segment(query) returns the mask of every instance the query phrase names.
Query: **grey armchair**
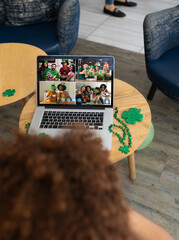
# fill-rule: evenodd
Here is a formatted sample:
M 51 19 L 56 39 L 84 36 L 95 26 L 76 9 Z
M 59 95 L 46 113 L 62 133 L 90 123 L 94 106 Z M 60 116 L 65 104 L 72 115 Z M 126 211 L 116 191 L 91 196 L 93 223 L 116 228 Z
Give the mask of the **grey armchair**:
M 152 13 L 147 15 L 144 21 L 144 38 L 145 56 L 146 66 L 148 77 L 152 82 L 152 86 L 150 90 L 148 95 L 148 99 L 151 100 L 155 93 L 156 89 L 159 89 L 170 98 L 175 101 L 179 103 L 179 4 L 175 7 L 163 10 L 158 12 Z
M 80 9 L 79 0 L 69 0 L 47 1 L 49 6 L 53 8 L 48 12 L 51 12 L 54 18 L 50 21 L 45 19 L 48 14 L 42 8 L 42 4 L 44 4 L 44 1 L 38 0 L 33 1 L 25 0 L 20 2 L 16 0 L 0 0 L 0 43 L 6 43 L 11 42 L 20 43 L 24 43 L 36 46 L 40 48 L 50 55 L 65 54 L 69 54 L 73 48 L 77 40 L 78 36 L 79 23 L 80 13 Z M 41 9 L 44 11 L 44 18 L 40 17 L 38 13 Z M 54 2 L 59 5 L 56 12 L 53 7 Z M 29 7 L 33 5 L 33 8 Z

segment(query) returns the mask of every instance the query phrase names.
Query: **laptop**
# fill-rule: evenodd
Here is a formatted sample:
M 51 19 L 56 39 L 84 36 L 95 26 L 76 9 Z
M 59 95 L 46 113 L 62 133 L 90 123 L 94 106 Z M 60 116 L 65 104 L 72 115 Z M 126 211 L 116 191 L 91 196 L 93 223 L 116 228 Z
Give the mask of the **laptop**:
M 62 135 L 76 124 L 81 124 L 91 131 L 94 131 L 96 136 L 102 138 L 103 149 L 111 150 L 112 144 L 112 133 L 110 133 L 108 129 L 113 121 L 113 105 L 114 73 L 114 58 L 110 56 L 58 56 L 45 56 L 37 56 L 37 107 L 30 126 L 29 134 L 46 134 L 53 137 L 58 135 Z

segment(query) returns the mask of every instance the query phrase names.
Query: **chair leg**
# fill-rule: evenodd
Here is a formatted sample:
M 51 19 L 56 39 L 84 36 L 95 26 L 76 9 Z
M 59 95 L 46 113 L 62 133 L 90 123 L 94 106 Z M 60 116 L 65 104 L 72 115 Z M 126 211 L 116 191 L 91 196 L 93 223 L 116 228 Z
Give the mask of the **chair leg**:
M 148 100 L 152 100 L 155 93 L 157 89 L 157 88 L 153 83 L 148 94 L 147 98 Z

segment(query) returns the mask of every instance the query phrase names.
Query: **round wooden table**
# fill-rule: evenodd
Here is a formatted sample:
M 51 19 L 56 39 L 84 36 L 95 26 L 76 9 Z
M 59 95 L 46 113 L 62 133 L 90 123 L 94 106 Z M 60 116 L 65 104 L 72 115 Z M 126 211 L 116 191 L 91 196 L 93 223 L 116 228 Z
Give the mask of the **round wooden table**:
M 44 51 L 36 47 L 27 44 L 13 43 L 5 43 L 0 45 L 0 91 L 1 89 L 0 98 L 0 106 L 6 105 L 20 100 L 24 99 L 36 90 L 37 68 L 36 59 L 38 55 L 47 55 Z M 15 89 L 15 95 L 10 97 L 2 95 L 8 89 Z
M 110 160 L 114 163 L 128 156 L 129 175 L 130 179 L 136 179 L 135 160 L 134 151 L 142 144 L 147 135 L 150 128 L 151 120 L 151 112 L 148 104 L 146 100 L 140 92 L 136 89 L 130 85 L 120 80 L 115 79 L 114 92 L 114 110 L 117 106 L 119 111 L 118 116 L 121 120 L 121 115 L 123 111 L 127 111 L 131 108 L 140 108 L 143 115 L 143 119 L 142 122 L 138 122 L 134 125 L 128 124 L 132 137 L 132 146 L 129 150 L 131 151 L 127 154 L 123 153 L 118 150 L 121 145 L 117 137 L 118 136 L 113 135 L 112 140 L 112 149 L 110 153 Z M 20 117 L 19 124 L 20 129 L 25 133 L 25 124 L 30 123 L 36 108 L 36 95 L 34 95 L 26 104 L 23 109 Z M 119 124 L 113 117 L 113 123 Z M 122 134 L 119 129 L 118 132 Z

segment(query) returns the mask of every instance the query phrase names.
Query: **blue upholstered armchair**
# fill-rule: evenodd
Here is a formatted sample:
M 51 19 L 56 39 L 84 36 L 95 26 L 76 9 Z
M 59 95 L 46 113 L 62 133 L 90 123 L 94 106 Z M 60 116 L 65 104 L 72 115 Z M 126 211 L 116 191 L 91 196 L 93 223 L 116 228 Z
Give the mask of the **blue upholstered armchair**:
M 159 89 L 170 98 L 175 101 L 179 103 L 179 5 L 172 8 L 153 13 L 147 15 L 144 21 L 144 37 L 145 55 L 146 65 L 148 77 L 152 82 L 152 86 L 150 90 L 148 95 L 148 99 L 151 100 L 155 93 L 156 89 Z
M 22 43 L 33 45 L 40 48 L 50 55 L 69 54 L 73 48 L 77 40 L 78 36 L 80 9 L 79 0 L 21 0 L 22 1 L 14 0 L 0 0 L 0 43 L 7 43 L 11 42 Z

